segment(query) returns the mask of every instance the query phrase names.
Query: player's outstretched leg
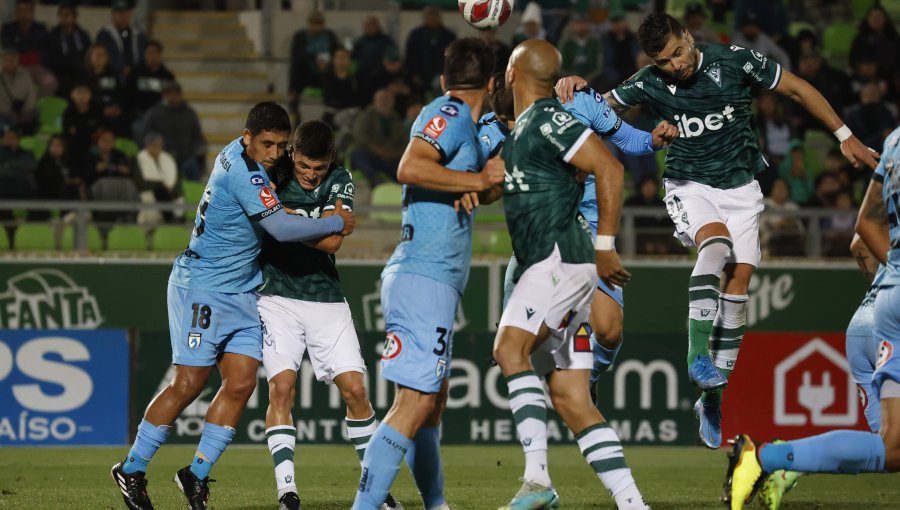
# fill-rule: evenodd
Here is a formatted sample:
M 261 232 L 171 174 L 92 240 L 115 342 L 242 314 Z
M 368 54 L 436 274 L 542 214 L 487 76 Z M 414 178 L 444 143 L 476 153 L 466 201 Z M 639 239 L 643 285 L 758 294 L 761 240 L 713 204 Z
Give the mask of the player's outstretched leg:
M 593 356 L 593 364 L 590 375 L 589 385 L 592 401 L 596 403 L 596 387 L 599 376 L 608 370 L 614 362 L 623 343 L 623 297 L 621 288 L 611 288 L 604 282 L 600 280 L 591 305 L 590 323 L 592 328 L 591 345 Z
M 437 397 L 433 411 L 421 428 L 417 432 L 405 458 L 412 474 L 426 510 L 448 508 L 444 494 L 444 475 L 440 453 L 440 426 L 442 414 L 445 407 L 449 388 L 449 379 L 444 379 Z M 398 503 L 399 508 L 403 507 Z
M 720 294 L 721 274 L 732 249 L 731 239 L 723 236 L 714 236 L 706 239 L 699 245 L 697 261 L 690 277 L 689 290 L 689 346 L 687 359 L 689 376 L 695 384 L 703 390 L 709 390 L 725 386 L 727 382 L 713 365 L 708 353 L 710 336 L 717 311 Z

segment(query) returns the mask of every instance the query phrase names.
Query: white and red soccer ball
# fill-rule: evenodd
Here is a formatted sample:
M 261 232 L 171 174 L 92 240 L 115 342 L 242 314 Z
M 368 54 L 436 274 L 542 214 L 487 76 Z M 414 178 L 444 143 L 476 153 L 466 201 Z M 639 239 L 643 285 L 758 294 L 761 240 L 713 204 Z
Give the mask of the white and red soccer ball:
M 458 5 L 459 11 L 467 23 L 478 29 L 491 29 L 496 28 L 505 23 L 510 16 L 514 4 L 514 0 L 459 0 Z

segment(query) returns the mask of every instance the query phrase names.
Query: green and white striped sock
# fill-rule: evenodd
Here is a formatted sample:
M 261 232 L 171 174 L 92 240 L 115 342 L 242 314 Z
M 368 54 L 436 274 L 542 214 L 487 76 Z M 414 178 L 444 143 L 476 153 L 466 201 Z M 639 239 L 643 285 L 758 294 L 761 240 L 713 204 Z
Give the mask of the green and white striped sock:
M 294 453 L 296 438 L 296 428 L 289 425 L 280 425 L 266 429 L 266 434 L 268 446 L 273 459 L 279 500 L 285 493 L 298 491 L 295 480 Z
M 362 420 L 356 420 L 345 417 L 345 422 L 347 429 L 347 435 L 355 449 L 361 464 L 371 437 L 374 433 L 378 424 L 373 411 L 372 416 Z

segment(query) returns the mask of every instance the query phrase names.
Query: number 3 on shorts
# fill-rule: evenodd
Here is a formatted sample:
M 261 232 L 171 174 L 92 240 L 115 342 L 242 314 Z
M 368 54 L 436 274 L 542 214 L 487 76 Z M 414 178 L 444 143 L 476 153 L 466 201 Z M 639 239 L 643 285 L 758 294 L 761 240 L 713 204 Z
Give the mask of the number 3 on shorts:
M 433 349 L 433 354 L 438 356 L 442 356 L 446 352 L 447 344 L 446 336 L 448 332 L 447 328 L 437 327 L 436 331 L 439 335 L 437 342 L 438 346 Z

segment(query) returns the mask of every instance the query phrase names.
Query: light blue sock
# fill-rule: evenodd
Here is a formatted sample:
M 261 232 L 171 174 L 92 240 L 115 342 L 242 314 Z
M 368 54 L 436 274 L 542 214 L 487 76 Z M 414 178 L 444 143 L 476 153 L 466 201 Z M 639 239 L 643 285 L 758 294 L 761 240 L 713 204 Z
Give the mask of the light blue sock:
M 614 349 L 610 349 L 600 344 L 595 338 L 593 332 L 590 338 L 593 355 L 593 365 L 590 376 L 590 380 L 592 384 L 596 382 L 599 377 L 602 373 L 606 372 L 615 360 L 620 349 L 623 343 L 622 339 Z
M 406 454 L 406 460 L 423 500 L 425 509 L 434 508 L 445 502 L 443 490 L 444 478 L 440 456 L 440 450 L 439 427 L 424 427 L 419 430 Z
M 884 472 L 885 448 L 882 438 L 877 434 L 862 431 L 838 430 L 811 437 L 777 444 L 767 443 L 759 450 L 759 457 L 764 471 L 771 472 L 780 469 L 811 473 L 837 473 L 854 474 L 862 472 Z
M 166 425 L 155 426 L 143 419 L 139 425 L 136 439 L 134 444 L 128 454 L 122 468 L 126 474 L 131 474 L 137 472 L 146 472 L 149 462 L 157 450 L 167 439 L 170 430 L 170 426 Z
M 201 480 L 207 478 L 212 468 L 215 463 L 232 440 L 235 434 L 235 429 L 230 427 L 226 427 L 206 422 L 204 426 L 197 452 L 203 455 L 205 459 L 196 454 L 190 467 L 191 472 Z
M 352 507 L 353 510 L 377 510 L 384 502 L 390 488 L 399 471 L 401 464 L 413 440 L 402 435 L 385 422 L 382 422 L 373 434 L 365 453 L 360 481 L 355 500 Z

